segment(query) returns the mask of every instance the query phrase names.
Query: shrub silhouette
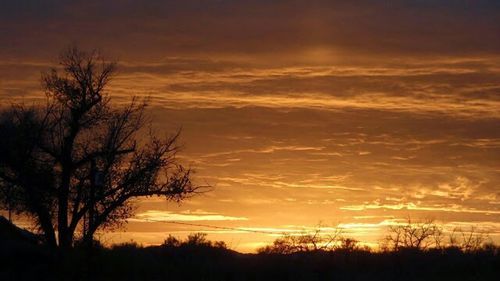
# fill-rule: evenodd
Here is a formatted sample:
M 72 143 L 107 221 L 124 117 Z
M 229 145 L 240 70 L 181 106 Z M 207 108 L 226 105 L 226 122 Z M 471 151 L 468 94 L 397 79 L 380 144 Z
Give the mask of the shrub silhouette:
M 185 240 L 180 240 L 174 236 L 170 235 L 166 238 L 161 246 L 164 247 L 171 247 L 169 248 L 178 247 L 207 247 L 212 248 L 227 249 L 227 244 L 223 241 L 211 241 L 207 239 L 207 234 L 199 232 L 195 233 L 189 234 Z

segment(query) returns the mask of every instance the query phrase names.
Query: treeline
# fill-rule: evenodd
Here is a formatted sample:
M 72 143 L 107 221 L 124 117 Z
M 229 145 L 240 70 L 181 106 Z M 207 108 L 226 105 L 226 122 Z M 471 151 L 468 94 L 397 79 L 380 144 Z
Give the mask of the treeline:
M 330 228 L 329 232 L 323 231 L 323 227 L 320 225 L 313 231 L 298 233 L 287 233 L 278 238 L 270 245 L 258 249 L 257 253 L 278 254 L 286 254 L 316 251 L 361 251 L 369 252 L 376 251 L 388 252 L 392 251 L 409 250 L 425 251 L 430 250 L 434 251 L 438 250 L 454 250 L 466 252 L 472 252 L 496 247 L 490 238 L 487 232 L 476 227 L 472 226 L 468 228 L 464 228 L 456 227 L 450 230 L 446 231 L 444 225 L 439 224 L 431 219 L 415 221 L 409 218 L 404 222 L 395 223 L 388 226 L 387 235 L 381 240 L 377 249 L 373 249 L 363 244 L 359 241 L 353 238 L 347 237 L 342 228 Z
M 223 242 L 209 241 L 205 234 L 191 234 L 185 240 L 169 236 L 162 245 L 143 247 L 135 243 L 128 243 L 106 247 L 96 246 L 90 252 L 86 245 L 76 246 L 71 252 L 57 253 L 42 245 L 0 242 L 0 280 L 187 280 L 362 280 L 497 280 L 500 273 L 500 248 L 490 243 L 486 243 L 476 249 L 465 251 L 457 247 L 448 247 L 420 249 L 415 247 L 399 247 L 376 252 L 364 247 L 344 247 L 350 242 L 335 248 L 297 251 L 288 253 L 282 253 L 262 251 L 256 254 L 244 254 L 229 250 Z

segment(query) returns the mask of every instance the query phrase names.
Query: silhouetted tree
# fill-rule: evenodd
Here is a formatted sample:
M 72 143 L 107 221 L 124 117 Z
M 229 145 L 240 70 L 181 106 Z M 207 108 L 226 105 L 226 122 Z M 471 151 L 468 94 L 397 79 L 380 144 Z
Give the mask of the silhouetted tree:
M 95 233 L 99 229 L 115 226 L 131 215 L 132 210 L 131 199 L 148 196 L 162 196 L 169 200 L 181 200 L 199 191 L 191 182 L 191 170 L 184 168 L 176 162 L 175 156 L 179 149 L 175 144 L 179 133 L 163 138 L 156 137 L 147 129 L 150 122 L 144 115 L 146 104 L 135 99 L 126 106 L 112 108 L 106 88 L 115 71 L 116 63 L 106 61 L 96 52 L 84 52 L 73 47 L 63 52 L 60 58 L 60 67 L 42 75 L 42 85 L 48 101 L 42 106 L 17 105 L 2 110 L 0 114 L 0 206 L 27 215 L 37 224 L 49 245 L 66 249 L 71 247 L 78 233 L 86 241 L 92 241 Z
M 413 222 L 409 217 L 405 223 L 389 226 L 389 232 L 385 239 L 386 247 L 396 250 L 403 248 L 409 248 L 421 250 L 440 245 L 443 235 L 442 227 L 438 226 L 434 221 L 430 219 L 420 222 Z
M 336 249 L 341 246 L 343 241 L 346 239 L 352 244 L 355 240 L 342 237 L 342 229 L 336 228 L 333 232 L 326 234 L 322 233 L 321 225 L 319 225 L 314 231 L 310 232 L 293 233 L 293 234 L 286 233 L 274 240 L 272 245 L 265 246 L 257 250 L 259 253 L 274 254 L 289 254 L 299 252 L 322 251 L 331 251 Z
M 449 242 L 448 247 L 455 247 L 460 249 L 465 252 L 473 252 L 478 250 L 482 248 L 486 243 L 488 239 L 488 234 L 480 230 L 473 226 L 472 226 L 467 230 L 458 227 L 453 229 L 449 236 Z

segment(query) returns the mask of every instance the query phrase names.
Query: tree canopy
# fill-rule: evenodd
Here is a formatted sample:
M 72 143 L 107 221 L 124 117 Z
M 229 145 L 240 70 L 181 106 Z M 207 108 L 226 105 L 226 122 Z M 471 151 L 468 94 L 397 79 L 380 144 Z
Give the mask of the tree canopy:
M 91 242 L 97 230 L 115 226 L 131 215 L 133 210 L 132 198 L 162 195 L 167 200 L 180 201 L 200 191 L 191 181 L 192 171 L 180 165 L 176 159 L 178 133 L 162 138 L 155 135 L 150 128 L 151 121 L 145 117 L 146 102 L 135 98 L 125 106 L 112 106 L 107 87 L 115 72 L 116 63 L 104 60 L 97 51 L 85 52 L 71 46 L 60 55 L 60 66 L 42 74 L 42 87 L 46 96 L 46 103 L 29 106 L 22 104 L 0 109 L 0 208 L 8 209 L 28 216 L 39 228 L 47 243 L 54 247 L 71 248 L 76 238 Z

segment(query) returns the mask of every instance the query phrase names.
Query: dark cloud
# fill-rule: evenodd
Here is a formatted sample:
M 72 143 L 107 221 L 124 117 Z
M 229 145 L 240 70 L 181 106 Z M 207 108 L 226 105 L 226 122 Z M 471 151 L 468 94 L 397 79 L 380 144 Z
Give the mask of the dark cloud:
M 239 54 L 255 55 L 264 54 L 279 57 L 287 54 L 291 57 L 299 55 L 303 51 L 320 49 L 366 56 L 375 54 L 387 56 L 404 55 L 497 54 L 500 46 L 498 16 L 500 11 L 498 2 L 492 1 L 403 1 L 393 2 L 367 1 L 143 1 L 8 1 L 4 1 L 0 10 L 2 29 L 0 39 L 4 43 L 0 51 L 3 57 L 11 55 L 24 55 L 32 53 L 46 56 L 72 41 L 91 46 L 98 46 L 122 56 L 158 58 L 167 55 L 177 54 L 216 55 Z

